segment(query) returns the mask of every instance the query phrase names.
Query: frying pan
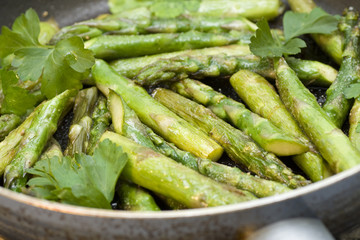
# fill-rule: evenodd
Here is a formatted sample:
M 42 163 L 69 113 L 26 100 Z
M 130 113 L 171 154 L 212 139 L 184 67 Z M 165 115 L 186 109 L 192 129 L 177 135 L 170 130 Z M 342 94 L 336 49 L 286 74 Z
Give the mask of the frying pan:
M 71 206 L 47 201 L 16 193 L 0 187 L 0 235 L 10 239 L 240 239 L 262 227 L 281 220 L 302 217 L 319 218 L 331 232 L 336 236 L 353 227 L 360 225 L 360 166 L 351 169 L 324 180 L 285 194 L 237 204 L 210 208 L 175 211 L 166 211 L 158 213 L 102 210 Z M 107 11 L 107 0 L 2 0 L 0 11 L 0 25 L 10 25 L 16 17 L 30 7 L 34 8 L 41 16 L 45 11 L 63 26 L 74 22 L 92 17 Z M 347 6 L 351 5 L 360 10 L 360 0 L 316 0 L 317 4 L 332 13 L 340 13 Z

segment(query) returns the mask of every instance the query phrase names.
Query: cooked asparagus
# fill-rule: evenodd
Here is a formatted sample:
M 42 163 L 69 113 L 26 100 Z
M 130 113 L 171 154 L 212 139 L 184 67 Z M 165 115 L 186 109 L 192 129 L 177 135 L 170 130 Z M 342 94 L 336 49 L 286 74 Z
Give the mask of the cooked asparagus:
M 150 96 L 142 87 L 138 86 L 130 80 L 120 75 L 111 68 L 107 63 L 102 60 L 97 60 L 93 68 L 92 73 L 96 81 L 97 86 L 102 90 L 109 88 L 121 95 L 124 100 L 137 114 L 141 121 L 153 129 L 167 140 L 172 142 L 180 148 L 187 151 L 191 152 L 197 156 L 215 160 L 219 159 L 222 154 L 223 150 L 220 146 L 203 132 L 179 117 Z M 105 90 L 104 94 L 108 96 L 108 92 Z
M 327 97 L 325 102 L 323 108 L 326 113 L 339 129 L 341 128 L 349 113 L 353 100 L 345 97 L 344 91 L 353 83 L 357 83 L 360 79 L 360 75 L 359 42 L 360 33 L 359 26 L 357 26 L 358 14 L 349 10 L 343 18 L 343 21 L 340 25 L 340 29 L 344 32 L 345 40 L 345 47 L 339 73 L 336 79 L 326 92 Z
M 221 34 L 205 33 L 193 31 L 183 33 L 167 34 L 131 35 L 124 36 L 106 35 L 97 37 L 85 42 L 85 48 L 92 50 L 95 56 L 95 57 L 110 60 L 110 59 L 134 57 L 142 56 L 160 53 L 191 49 L 228 45 L 239 40 L 239 34 L 227 34 L 225 33 Z
M 263 118 L 247 109 L 243 104 L 232 99 L 214 90 L 210 87 L 200 82 L 189 79 L 185 79 L 172 85 L 173 90 L 174 90 L 180 94 L 208 107 L 218 117 L 231 123 L 248 135 L 265 150 L 273 153 L 279 156 L 286 156 L 300 154 L 308 150 L 308 146 L 304 143 L 292 136 L 281 130 L 265 118 Z
M 58 95 L 44 104 L 39 113 L 34 118 L 29 128 L 25 129 L 24 135 L 20 143 L 19 148 L 15 156 L 9 165 L 5 168 L 4 179 L 4 186 L 15 191 L 21 191 L 21 188 L 25 187 L 28 177 L 26 173 L 26 169 L 30 168 L 38 159 L 41 154 L 43 149 L 50 138 L 57 128 L 58 121 L 64 110 L 68 107 L 70 99 L 75 96 L 76 92 L 75 90 L 66 90 L 66 91 Z
M 276 83 L 281 98 L 287 108 L 299 123 L 302 128 L 309 137 L 324 158 L 330 165 L 330 166 L 335 173 L 343 171 L 360 164 L 360 152 L 354 148 L 346 135 L 339 129 L 335 125 L 326 114 L 324 110 L 319 105 L 315 97 L 311 93 L 300 81 L 292 69 L 288 66 L 283 58 L 280 58 L 276 63 L 277 78 Z
M 128 179 L 135 183 L 152 191 L 174 199 L 190 208 L 206 207 L 223 205 L 251 200 L 255 199 L 255 197 L 244 193 L 227 185 L 221 184 L 198 173 L 148 148 L 142 146 L 118 134 L 106 131 L 100 140 L 109 139 L 118 145 L 121 146 L 128 156 L 128 162 L 123 171 L 121 177 Z
M 12 114 L 5 114 L 0 116 L 0 141 L 1 141 L 14 129 L 19 125 L 21 124 L 22 120 L 18 115 Z
M 133 184 L 131 184 L 125 181 L 119 181 L 118 184 L 117 191 L 116 191 L 119 197 L 118 203 L 118 207 L 123 210 L 138 211 L 159 211 L 161 210 L 157 205 L 153 197 L 145 190 Z
M 311 151 L 292 157 L 293 161 L 297 164 L 312 181 L 319 181 L 331 175 L 331 173 L 326 163 L 316 151 L 315 148 L 308 138 L 302 131 L 293 117 L 286 108 L 273 86 L 267 82 L 264 78 L 252 72 L 246 70 L 242 70 L 231 77 L 230 82 L 232 86 L 240 97 L 252 111 L 270 120 L 275 125 L 284 131 L 299 139 L 307 145 L 309 146 Z
M 266 152 L 255 143 L 251 138 L 222 120 L 218 118 L 208 109 L 169 90 L 157 88 L 153 93 L 154 98 L 185 119 L 197 126 L 222 145 L 229 156 L 232 160 L 246 167 L 247 169 L 261 177 L 283 183 L 293 188 L 299 187 L 307 184 L 307 182 L 302 176 L 296 175 L 277 158 L 274 154 Z
M 349 132 L 349 138 L 353 145 L 360 151 L 360 107 L 360 102 L 359 100 L 355 100 L 354 104 L 351 110 L 349 117 L 349 125 L 350 123 Z

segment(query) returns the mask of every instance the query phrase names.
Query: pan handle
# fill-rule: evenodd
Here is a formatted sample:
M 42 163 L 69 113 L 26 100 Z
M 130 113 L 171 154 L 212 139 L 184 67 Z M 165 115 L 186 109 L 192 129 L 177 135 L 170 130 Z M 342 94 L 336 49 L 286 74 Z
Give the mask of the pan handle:
M 253 233 L 248 239 L 249 240 L 304 240 L 336 240 L 329 231 L 321 221 L 317 219 L 313 218 L 294 218 L 281 221 L 275 223 L 262 228 Z

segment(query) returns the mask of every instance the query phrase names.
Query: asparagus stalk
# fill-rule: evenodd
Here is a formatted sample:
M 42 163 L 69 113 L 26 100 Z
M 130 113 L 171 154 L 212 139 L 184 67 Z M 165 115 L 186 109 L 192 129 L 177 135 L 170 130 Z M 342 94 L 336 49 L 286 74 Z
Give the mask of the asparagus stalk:
M 0 116 L 0 141 L 1 141 L 14 129 L 20 125 L 22 121 L 21 117 L 18 116 L 14 114 L 5 114 Z
M 360 164 L 360 152 L 353 147 L 347 136 L 339 129 L 336 126 L 326 114 L 324 110 L 319 106 L 315 98 L 305 86 L 301 83 L 292 69 L 288 66 L 283 58 L 281 58 L 276 61 L 277 78 L 276 82 L 281 98 L 288 109 L 299 123 L 302 128 L 312 141 L 326 161 L 329 163 L 333 171 L 337 173 L 351 168 L 359 164 Z
M 88 116 L 90 117 L 92 113 L 98 97 L 98 91 L 96 87 L 93 87 L 89 88 L 79 91 L 75 99 L 74 110 L 73 109 L 74 116 L 72 122 L 73 124 L 77 124 L 84 116 Z
M 342 60 L 342 39 L 341 35 L 338 31 L 332 34 L 313 34 L 311 35 L 312 37 L 321 49 L 331 57 L 336 63 L 340 64 Z M 288 0 L 288 2 L 292 10 L 296 12 L 307 13 L 311 12 L 315 7 L 317 7 L 314 1 L 312 0 Z
M 168 16 L 194 15 L 204 17 L 204 16 L 217 17 L 234 17 L 243 16 L 252 19 L 258 19 L 262 18 L 271 19 L 277 17 L 282 12 L 283 8 L 282 2 L 279 0 L 233 0 L 223 1 L 203 0 L 198 2 L 195 5 L 191 4 L 192 7 L 183 7 L 180 0 L 180 6 L 184 9 L 176 9 L 176 11 L 170 11 L 174 8 L 174 3 L 178 3 L 179 1 L 163 1 L 156 3 L 148 0 L 146 1 L 131 1 L 131 4 L 124 4 L 123 2 L 115 1 L 110 1 L 109 5 L 111 13 L 116 13 L 139 7 L 146 7 L 150 12 L 152 14 L 159 17 Z M 175 6 L 179 7 L 179 5 L 175 5 Z
M 244 166 L 252 172 L 263 178 L 280 182 L 285 184 L 293 188 L 299 187 L 308 183 L 302 176 L 296 175 L 279 160 L 274 154 L 266 152 L 261 148 L 249 137 L 242 132 L 215 116 L 210 110 L 171 91 L 170 90 L 158 88 L 153 93 L 154 98 L 166 106 L 177 114 L 206 132 L 221 145 L 222 145 L 229 156 L 232 160 Z
M 293 157 L 293 161 L 297 164 L 312 181 L 319 181 L 331 175 L 326 163 L 316 151 L 315 148 L 308 138 L 302 131 L 293 117 L 283 103 L 272 85 L 267 82 L 264 78 L 252 72 L 246 70 L 242 70 L 230 77 L 230 83 L 240 97 L 252 111 L 268 119 L 276 126 L 300 140 L 310 147 L 310 151 Z
M 156 146 L 159 152 L 168 157 L 169 157 L 182 164 L 197 171 L 202 174 L 219 182 L 228 184 L 235 187 L 252 193 L 258 197 L 265 197 L 279 194 L 289 191 L 291 189 L 280 183 L 273 181 L 262 179 L 243 172 L 238 167 L 231 167 L 208 160 L 209 159 L 198 158 L 192 154 L 181 150 L 177 148 L 173 145 L 165 141 L 150 130 L 151 131 L 147 134 Z
M 30 168 L 38 159 L 47 142 L 56 130 L 58 121 L 64 110 L 68 107 L 70 99 L 75 96 L 76 92 L 75 90 L 66 90 L 66 91 L 45 103 L 39 112 L 34 118 L 30 127 L 25 130 L 24 135 L 21 141 L 17 152 L 11 163 L 5 168 L 4 179 L 4 187 L 17 191 L 21 191 L 21 188 L 25 187 L 28 177 L 26 173 L 26 169 Z
M 182 204 L 175 200 L 171 198 L 165 197 L 159 194 L 156 194 L 158 198 L 164 202 L 167 207 L 172 210 L 180 210 L 187 209 L 187 207 L 183 204 Z
M 54 35 L 59 31 L 59 27 L 56 22 L 55 20 L 51 19 L 45 22 L 40 22 L 40 31 L 38 39 L 40 44 L 46 45 L 46 44 L 50 42 Z
M 128 104 L 130 108 L 134 110 L 142 122 L 149 126 L 156 132 L 167 140 L 174 143 L 176 145 L 181 149 L 191 152 L 197 156 L 215 160 L 219 159 L 222 154 L 223 150 L 220 146 L 203 132 L 179 117 L 164 106 L 151 97 L 142 87 L 138 86 L 130 80 L 120 75 L 116 72 L 105 62 L 98 59 L 93 67 L 92 72 L 97 85 L 103 91 L 105 95 L 108 95 L 107 88 L 110 88 L 123 97 L 124 101 Z
M 0 142 L 0 176 L 2 176 L 4 172 L 6 167 L 10 164 L 16 153 L 19 147 L 21 141 L 25 132 L 30 126 L 33 120 L 39 113 L 43 105 L 44 104 L 40 104 L 25 120 L 22 124 L 11 132 L 10 133 L 4 140 Z
M 88 146 L 89 133 L 91 129 L 92 123 L 93 122 L 91 118 L 87 116 L 85 116 L 76 124 L 74 124 L 70 126 L 69 135 L 69 140 L 68 145 L 64 152 L 64 155 L 74 157 L 76 153 L 85 153 Z
M 243 104 L 232 99 L 214 90 L 210 87 L 200 82 L 189 79 L 185 79 L 172 85 L 173 90 L 174 90 L 180 94 L 208 107 L 218 117 L 231 123 L 248 135 L 265 150 L 273 153 L 279 156 L 287 156 L 294 155 L 306 152 L 309 148 L 303 143 L 301 141 L 281 130 L 265 118 L 263 118 L 247 109 Z
M 134 211 L 160 211 L 160 209 L 153 198 L 148 192 L 141 188 L 133 184 L 128 183 L 125 181 L 120 181 L 118 184 L 117 193 L 119 197 L 118 204 L 120 208 L 120 209 Z
M 351 110 L 349 117 L 349 125 L 350 123 L 349 132 L 349 138 L 352 143 L 356 149 L 360 150 L 360 126 L 359 128 L 360 122 L 360 102 L 359 100 L 355 100 L 354 104 Z
M 272 62 L 266 59 L 261 59 L 251 54 L 248 45 L 232 45 L 227 46 L 177 52 L 129 59 L 125 59 L 114 61 L 112 65 L 116 71 L 125 76 L 134 80 L 142 85 L 154 85 L 163 81 L 177 81 L 189 77 L 199 79 L 206 77 L 228 76 L 233 74 L 242 69 L 249 69 L 269 78 L 275 78 L 275 74 Z M 336 70 L 330 66 L 316 61 L 304 60 L 290 58 L 289 64 L 301 78 L 304 83 L 320 86 L 330 86 L 335 79 L 337 74 Z
M 45 151 L 44 151 L 40 157 L 39 161 L 45 159 L 50 159 L 55 156 L 59 157 L 59 158 L 63 157 L 63 155 L 60 144 L 53 138 L 49 141 L 49 145 Z
M 111 117 L 110 112 L 107 107 L 106 99 L 107 98 L 102 95 L 100 95 L 94 109 L 92 116 L 93 124 L 90 131 L 89 136 L 89 142 L 87 148 L 87 154 L 92 155 L 94 151 L 94 150 L 98 143 L 102 134 L 103 134 L 110 125 Z
M 208 47 L 228 45 L 239 40 L 239 34 L 220 34 L 206 33 L 191 31 L 191 32 L 172 34 L 160 34 L 138 35 L 119 36 L 111 35 L 103 35 L 85 42 L 85 48 L 92 50 L 96 58 L 100 58 L 110 60 L 110 59 L 134 57 L 181 50 L 203 48 Z
M 128 156 L 128 161 L 122 173 L 123 178 L 128 179 L 137 184 L 152 191 L 174 199 L 190 208 L 207 207 L 223 205 L 241 202 L 255 199 L 254 196 L 245 195 L 236 189 L 220 183 L 203 176 L 196 172 L 150 149 L 135 143 L 127 138 L 112 132 L 105 132 L 100 141 L 108 139 L 121 146 Z
M 359 68 L 360 64 L 359 55 L 359 39 L 360 33 L 359 26 L 353 27 L 356 25 L 358 18 L 358 14 L 352 11 L 348 11 L 343 19 L 343 21 L 340 25 L 340 29 L 344 32 L 345 38 L 345 49 L 343 53 L 343 58 L 338 75 L 336 79 L 326 92 L 327 97 L 323 107 L 324 110 L 337 127 L 341 128 L 347 117 L 353 103 L 353 99 L 346 99 L 344 92 L 352 83 L 357 83 L 360 79 L 360 72 Z

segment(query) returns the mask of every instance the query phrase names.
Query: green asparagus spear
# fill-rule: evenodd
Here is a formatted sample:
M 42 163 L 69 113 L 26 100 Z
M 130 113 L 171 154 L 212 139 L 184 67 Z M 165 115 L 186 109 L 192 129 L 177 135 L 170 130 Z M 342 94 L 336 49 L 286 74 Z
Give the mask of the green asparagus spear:
M 64 27 L 58 32 L 53 36 L 50 42 L 51 44 L 55 44 L 61 40 L 75 36 L 81 37 L 84 40 L 88 40 L 102 35 L 103 31 L 99 29 L 90 27 L 86 25 L 70 25 L 72 26 L 68 26 Z
M 360 164 L 360 152 L 354 148 L 346 135 L 339 129 L 335 125 L 326 114 L 324 110 L 319 105 L 316 99 L 306 87 L 301 83 L 292 69 L 288 66 L 283 58 L 280 58 L 276 63 L 277 78 L 276 83 L 282 100 L 287 108 L 299 123 L 302 128 L 312 141 L 326 161 L 329 163 L 333 171 L 337 173 L 343 171 Z
M 77 124 L 73 124 L 70 126 L 69 135 L 69 140 L 68 145 L 64 152 L 64 155 L 74 157 L 76 153 L 85 153 L 88 146 L 89 133 L 91 129 L 92 122 L 93 122 L 91 118 L 87 116 L 84 116 Z
M 72 119 L 72 124 L 77 124 L 84 116 L 88 116 L 90 117 L 92 113 L 98 97 L 98 91 L 96 87 L 93 87 L 89 88 L 79 91 L 75 99 L 74 110 L 73 109 L 74 114 L 73 121 Z
M 327 97 L 323 107 L 324 110 L 337 127 L 341 128 L 347 117 L 353 102 L 353 99 L 346 99 L 344 92 L 351 84 L 360 81 L 360 76 L 359 41 L 360 33 L 359 26 L 353 27 L 356 25 L 358 18 L 358 14 L 352 11 L 348 11 L 343 19 L 343 22 L 339 26 L 345 36 L 345 47 L 339 73 L 336 79 L 326 92 Z
M 164 155 L 173 159 L 178 162 L 199 172 L 204 175 L 217 181 L 231 185 L 235 187 L 252 193 L 258 197 L 265 197 L 283 193 L 291 190 L 281 183 L 280 183 L 259 178 L 243 172 L 236 167 L 231 167 L 211 161 L 207 159 L 197 158 L 192 154 L 181 150 L 177 148 L 172 144 L 166 142 L 160 137 L 150 130 L 147 134 L 157 147 L 158 151 Z
M 18 116 L 14 114 L 5 114 L 0 116 L 0 141 L 1 141 L 14 129 L 19 125 L 20 125 L 22 121 L 21 117 Z
M 350 126 L 349 131 L 349 138 L 353 145 L 359 150 L 360 150 L 360 106 L 360 101 L 356 99 L 350 113 L 349 118 L 349 122 Z
M 210 87 L 200 82 L 189 79 L 185 79 L 172 85 L 173 90 L 177 91 L 178 93 L 210 108 L 218 117 L 231 123 L 248 135 L 265 150 L 273 153 L 279 156 L 286 156 L 298 154 L 308 151 L 308 146 L 301 142 L 301 141 L 281 130 L 265 118 L 263 118 L 247 109 L 243 104 L 232 99 L 214 90 Z
M 49 141 L 48 145 L 49 145 L 45 151 L 44 151 L 40 157 L 39 161 L 47 158 L 50 159 L 55 156 L 59 157 L 59 158 L 63 157 L 63 155 L 60 144 L 56 141 L 57 140 L 53 138 Z
M 4 140 L 0 142 L 0 176 L 2 176 L 8 164 L 10 164 L 16 153 L 25 132 L 25 130 L 29 128 L 33 120 L 39 113 L 44 104 L 40 104 L 25 120 L 22 124 L 11 132 L 10 133 Z
M 59 27 L 54 19 L 51 19 L 45 22 L 40 22 L 40 31 L 38 39 L 40 44 L 46 45 L 46 44 L 50 42 L 50 41 L 53 37 L 59 30 Z
M 95 57 L 109 60 L 110 59 L 135 57 L 160 53 L 191 49 L 228 45 L 239 40 L 239 34 L 216 34 L 191 31 L 190 32 L 175 34 L 157 34 L 125 36 L 105 35 L 95 38 L 85 42 L 85 48 L 92 50 L 94 53 Z
M 182 204 L 177 201 L 173 199 L 168 197 L 164 197 L 163 195 L 157 194 L 156 195 L 169 209 L 174 210 L 180 210 L 187 209 L 187 207 L 183 204 Z
M 308 183 L 302 176 L 296 175 L 288 168 L 273 154 L 265 151 L 254 143 L 252 139 L 239 130 L 220 119 L 215 116 L 210 110 L 171 91 L 166 89 L 157 88 L 153 93 L 154 98 L 188 121 L 194 124 L 207 133 L 220 144 L 222 145 L 229 156 L 232 160 L 246 167 L 247 169 L 261 177 L 283 183 L 293 188 L 299 187 Z
M 107 107 L 106 98 L 102 95 L 100 95 L 96 104 L 92 115 L 93 123 L 89 135 L 89 142 L 87 148 L 87 154 L 92 155 L 94 151 L 94 150 L 98 143 L 102 134 L 106 131 L 107 128 L 109 128 L 111 120 L 111 116 L 109 111 Z
M 142 87 L 138 86 L 130 80 L 120 75 L 116 72 L 105 62 L 101 60 L 97 60 L 92 70 L 92 73 L 96 81 L 98 87 L 103 90 L 109 88 L 113 90 L 120 95 L 129 106 L 139 116 L 140 120 L 166 139 L 174 143 L 181 149 L 191 152 L 197 156 L 215 160 L 219 159 L 222 154 L 223 150 L 219 145 L 204 133 L 176 115 L 164 106 L 151 97 Z M 104 91 L 105 96 L 109 94 Z
M 342 60 L 342 38 L 340 32 L 336 32 L 332 34 L 312 34 L 312 38 L 315 40 L 319 47 L 333 59 L 336 63 L 340 64 Z M 288 2 L 292 10 L 296 12 L 304 13 L 308 13 L 312 11 L 313 9 L 317 7 L 313 0 L 288 0 Z
M 194 1 L 187 4 L 188 1 L 179 1 L 175 0 L 169 1 L 158 1 L 156 2 L 148 0 L 136 0 L 124 1 L 110 0 L 109 3 L 110 10 L 112 13 L 116 13 L 136 8 L 145 7 L 149 10 L 152 15 L 162 18 L 175 17 L 183 15 L 197 16 L 224 17 L 234 17 L 243 16 L 252 19 L 258 19 L 262 18 L 271 19 L 276 17 L 283 11 L 283 3 L 279 0 L 231 0 L 225 1 L 215 0 L 210 0 Z
M 106 131 L 100 140 L 108 139 L 121 146 L 128 156 L 128 162 L 123 171 L 121 177 L 130 180 L 139 185 L 152 191 L 174 199 L 190 208 L 206 207 L 223 205 L 241 202 L 255 199 L 255 196 L 245 195 L 240 191 L 227 185 L 221 184 L 198 173 L 148 148 L 142 146 L 118 134 Z
M 310 146 L 311 151 L 292 157 L 293 161 L 297 164 L 312 181 L 318 181 L 324 179 L 330 175 L 326 162 L 322 158 L 316 151 L 315 148 L 308 138 L 302 131 L 293 117 L 282 102 L 280 98 L 272 85 L 267 82 L 264 78 L 252 72 L 246 70 L 242 70 L 230 77 L 230 83 L 240 97 L 252 111 L 268 119 L 276 126 Z
M 68 107 L 70 99 L 75 96 L 76 92 L 75 90 L 66 90 L 66 91 L 50 100 L 44 104 L 40 111 L 33 120 L 30 127 L 25 130 L 24 135 L 21 141 L 17 152 L 11 163 L 6 167 L 4 175 L 4 187 L 17 191 L 21 191 L 21 188 L 25 187 L 28 177 L 26 173 L 26 169 L 30 168 L 38 159 L 47 142 L 56 130 L 58 121 L 64 110 Z
M 137 211 L 160 211 L 160 209 L 153 198 L 148 192 L 141 188 L 133 184 L 128 183 L 125 181 L 119 181 L 117 189 L 117 193 L 119 197 L 118 204 L 120 209 L 124 210 Z
M 230 46 L 216 47 L 196 50 L 192 50 L 135 58 L 118 60 L 113 62 L 112 65 L 116 71 L 123 75 L 136 81 L 142 85 L 154 85 L 159 82 L 180 80 L 189 77 L 199 79 L 206 77 L 228 76 L 233 74 L 242 69 L 249 69 L 269 78 L 275 78 L 275 74 L 272 62 L 268 60 L 259 58 L 251 54 L 248 45 L 232 45 Z M 291 66 L 301 78 L 304 83 L 320 86 L 330 86 L 335 79 L 337 74 L 336 70 L 330 66 L 316 61 L 303 60 L 291 58 L 289 62 Z

